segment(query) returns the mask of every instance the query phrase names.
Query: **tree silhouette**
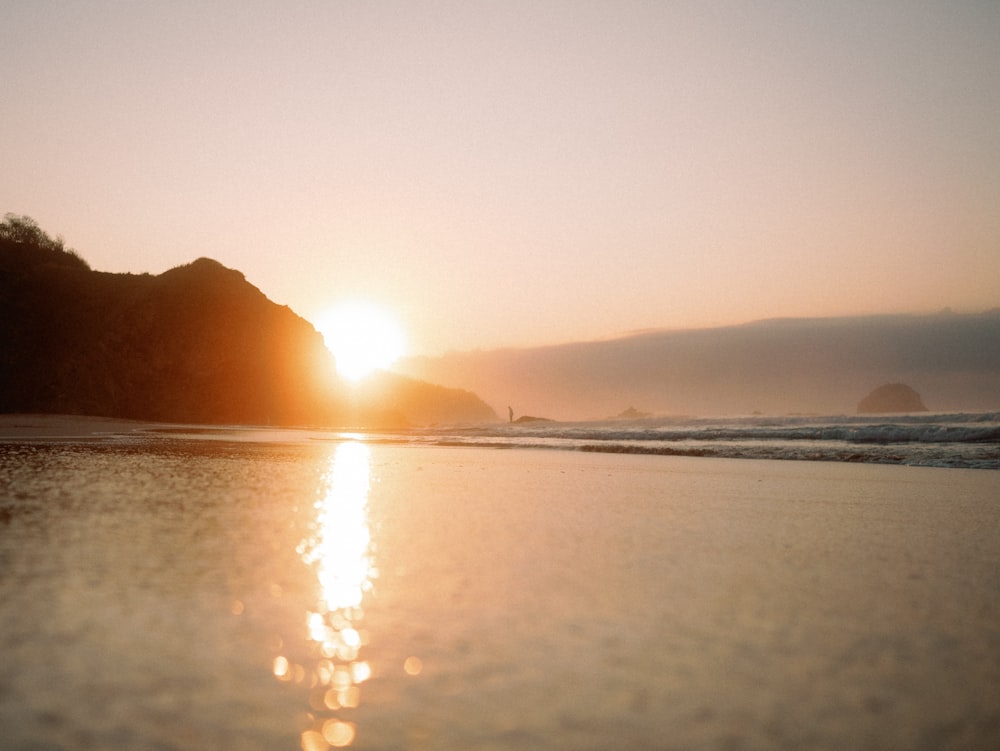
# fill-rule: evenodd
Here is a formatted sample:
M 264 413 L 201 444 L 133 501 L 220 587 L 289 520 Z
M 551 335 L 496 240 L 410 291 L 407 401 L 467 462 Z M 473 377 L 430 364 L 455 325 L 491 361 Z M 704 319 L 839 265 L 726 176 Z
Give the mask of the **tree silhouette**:
M 7 213 L 0 225 L 0 240 L 38 250 L 48 255 L 47 261 L 60 260 L 89 270 L 89 265 L 73 248 L 65 248 L 63 239 L 60 235 L 54 239 L 41 229 L 35 220 L 30 217 L 11 213 Z

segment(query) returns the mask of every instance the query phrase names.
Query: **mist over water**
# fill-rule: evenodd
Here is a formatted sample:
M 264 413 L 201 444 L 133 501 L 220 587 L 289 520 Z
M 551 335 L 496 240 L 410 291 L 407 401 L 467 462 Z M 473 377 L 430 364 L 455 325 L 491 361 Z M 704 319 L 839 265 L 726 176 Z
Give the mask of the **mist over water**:
M 936 412 L 979 412 L 1000 410 L 1000 310 L 985 313 L 777 320 L 710 329 L 648 332 L 616 339 L 526 349 L 456 352 L 435 358 L 412 358 L 399 364 L 402 372 L 441 384 L 473 390 L 501 415 L 512 404 L 516 413 L 562 420 L 594 420 L 615 416 L 629 408 L 659 416 L 684 415 L 700 416 L 813 414 L 817 415 L 854 414 L 861 399 L 883 383 L 904 382 L 919 392 L 929 410 Z

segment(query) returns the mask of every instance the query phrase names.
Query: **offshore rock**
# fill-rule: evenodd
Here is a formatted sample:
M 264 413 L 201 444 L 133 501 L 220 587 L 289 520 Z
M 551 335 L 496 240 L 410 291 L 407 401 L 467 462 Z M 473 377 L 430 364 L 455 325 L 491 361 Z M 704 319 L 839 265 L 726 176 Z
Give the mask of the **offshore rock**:
M 631 420 L 645 419 L 652 417 L 652 413 L 641 411 L 631 406 L 610 419 Z
M 889 383 L 878 387 L 858 403 L 857 410 L 859 414 L 874 414 L 897 413 L 924 412 L 929 411 L 923 403 L 919 394 L 910 386 L 900 383 Z

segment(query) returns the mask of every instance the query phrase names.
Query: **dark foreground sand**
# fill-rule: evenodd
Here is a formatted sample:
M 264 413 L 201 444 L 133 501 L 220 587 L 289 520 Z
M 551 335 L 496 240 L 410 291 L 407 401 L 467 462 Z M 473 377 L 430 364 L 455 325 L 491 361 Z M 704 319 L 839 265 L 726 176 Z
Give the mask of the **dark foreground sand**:
M 0 414 L 0 439 L 22 439 L 41 438 L 46 439 L 100 437 L 108 434 L 123 433 L 159 427 L 163 424 L 116 418 L 68 415 L 34 414 Z

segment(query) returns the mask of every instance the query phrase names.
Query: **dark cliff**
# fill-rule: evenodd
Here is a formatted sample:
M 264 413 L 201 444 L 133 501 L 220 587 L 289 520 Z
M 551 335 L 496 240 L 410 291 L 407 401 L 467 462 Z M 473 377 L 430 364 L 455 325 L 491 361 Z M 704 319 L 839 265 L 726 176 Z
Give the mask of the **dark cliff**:
M 402 377 L 384 406 L 361 402 L 336 378 L 333 359 L 315 328 L 288 308 L 272 302 L 238 272 L 205 257 L 155 276 L 105 273 L 91 270 L 86 262 L 38 229 L 31 220 L 9 216 L 0 228 L 0 411 L 82 414 L 180 422 L 301 425 L 363 424 L 377 415 L 381 423 L 391 411 L 396 423 L 423 423 L 425 400 L 438 398 L 444 406 L 433 415 L 443 420 L 494 419 L 493 411 L 472 394 L 448 401 L 453 391 Z

